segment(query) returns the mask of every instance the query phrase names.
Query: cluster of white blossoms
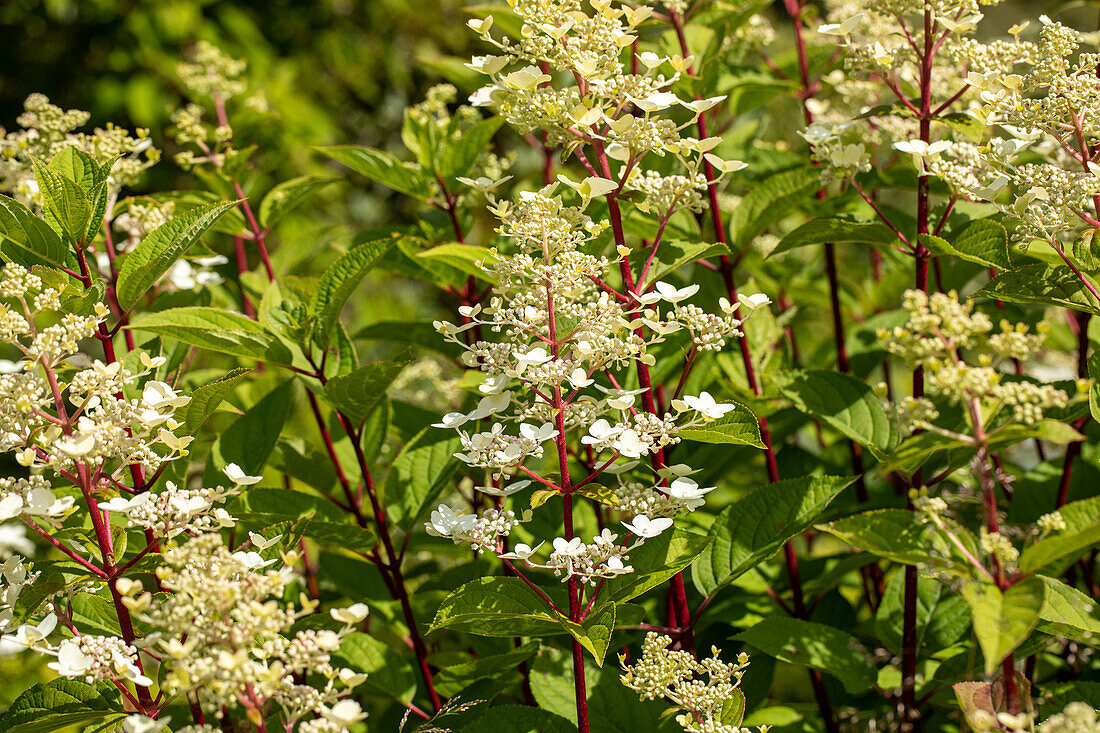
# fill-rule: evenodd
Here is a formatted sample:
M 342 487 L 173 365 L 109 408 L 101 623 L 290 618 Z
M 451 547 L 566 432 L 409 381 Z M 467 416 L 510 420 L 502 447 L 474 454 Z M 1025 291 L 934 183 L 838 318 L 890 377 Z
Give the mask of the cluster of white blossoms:
M 195 694 L 205 710 L 213 710 L 220 720 L 223 706 L 260 709 L 267 700 L 279 706 L 286 729 L 307 733 L 338 733 L 365 716 L 354 701 L 341 699 L 364 680 L 366 676 L 332 664 L 331 655 L 340 649 L 341 638 L 367 617 L 368 609 L 362 603 L 329 612 L 341 626 L 338 630 L 311 628 L 291 633 L 295 621 L 314 612 L 317 603 L 301 596 L 298 609 L 280 602 L 297 558 L 293 550 L 259 562 L 254 556 L 273 553 L 279 537 L 267 540 L 258 535 L 249 535 L 253 550 L 232 552 L 217 534 L 205 534 L 165 551 L 156 575 L 165 593 L 144 593 L 139 583 L 128 583 L 124 602 L 152 631 L 144 640 L 165 657 L 167 670 L 160 685 L 171 694 Z M 305 680 L 308 675 L 325 680 L 321 685 Z M 267 567 L 263 572 L 257 572 L 258 565 Z
M 1025 378 L 1007 379 L 1003 367 L 1013 361 L 1024 362 L 1034 356 L 1041 347 L 1046 328 L 1041 322 L 1033 334 L 1025 324 L 1000 323 L 1000 332 L 993 332 L 993 323 L 985 314 L 973 312 L 973 304 L 960 302 L 955 291 L 930 295 L 917 290 L 907 290 L 901 304 L 908 317 L 906 324 L 890 330 L 879 330 L 878 337 L 888 351 L 904 359 L 910 368 L 923 367 L 928 394 L 954 404 L 965 404 L 974 398 L 997 410 L 1003 407 L 1011 409 L 1014 421 L 1031 425 L 1043 420 L 1043 410 L 1066 407 L 1071 399 L 1062 389 Z M 896 407 L 903 428 L 907 433 L 917 429 L 939 430 L 934 423 L 939 414 L 931 399 L 909 397 Z M 971 356 L 978 361 L 976 365 L 966 362 Z
M 665 517 L 697 508 L 708 490 L 691 481 L 688 466 L 663 471 L 656 483 L 623 478 L 639 461 L 679 442 L 678 430 L 717 420 L 735 407 L 718 403 L 708 393 L 672 400 L 670 411 L 659 415 L 638 409 L 642 389 L 623 389 L 614 375 L 638 363 L 652 365 L 650 347 L 684 330 L 696 349 L 718 348 L 726 337 L 740 334 L 736 311 L 764 306 L 767 298 L 744 296 L 736 308 L 723 301 L 721 316 L 704 318 L 702 309 L 684 302 L 698 292 L 698 284 L 679 288 L 663 281 L 630 302 L 616 297 L 598 285 L 612 276 L 612 262 L 582 249 L 604 229 L 577 207 L 567 205 L 552 185 L 537 192 L 521 194 L 515 202 L 491 199 L 491 209 L 502 221 L 499 232 L 516 248 L 506 256 L 496 254 L 483 265 L 495 287 L 487 305 L 460 308 L 465 324 L 435 323 L 443 337 L 464 349 L 463 362 L 485 374 L 478 403 L 472 411 L 447 413 L 437 427 L 456 429 L 463 448 L 456 456 L 468 465 L 491 469 L 498 480 L 531 471 L 525 464 L 553 454 L 562 439 L 577 440 L 590 454 L 591 464 L 620 475 L 627 489 L 619 505 L 634 522 L 628 527 L 639 543 L 672 525 Z M 554 551 L 545 565 L 531 559 L 534 552 L 504 556 L 584 579 L 609 577 L 631 570 L 626 561 L 630 547 L 615 545 L 609 532 L 586 544 L 577 538 L 553 540 Z M 484 550 L 504 551 L 502 541 L 519 521 L 513 512 L 491 509 L 481 515 L 460 515 L 442 505 L 427 524 L 429 532 Z M 501 487 L 478 487 L 486 494 L 508 497 L 533 483 L 525 479 Z M 466 341 L 464 337 L 476 327 L 498 339 Z
M 96 128 L 92 134 L 74 132 L 88 122 L 89 113 L 77 110 L 65 110 L 50 103 L 46 96 L 37 93 L 29 95 L 24 103 L 24 113 L 16 119 L 22 129 L 9 132 L 0 127 L 0 193 L 8 194 L 32 208 L 40 209 L 42 201 L 34 173 L 32 158 L 46 163 L 65 148 L 76 148 L 102 161 L 120 156 L 113 166 L 109 182 L 114 192 L 133 182 L 141 172 L 160 158 L 145 129 L 138 129 L 133 137 L 127 130 L 109 124 L 103 129 Z
M 676 716 L 676 721 L 686 733 L 742 733 L 750 730 L 739 726 L 742 708 L 734 704 L 744 674 L 749 665 L 749 656 L 742 652 L 735 663 L 725 663 L 719 657 L 719 649 L 712 647 L 712 656 L 698 659 L 689 651 L 667 649 L 672 639 L 650 631 L 643 642 L 641 658 L 631 666 L 622 660 L 623 673 L 620 678 L 624 685 L 637 692 L 642 700 L 665 699 L 682 712 Z M 733 721 L 723 718 L 727 712 L 738 717 Z M 759 733 L 766 733 L 770 727 L 765 725 L 758 728 Z
M 1075 240 L 1083 231 L 1094 228 L 1100 216 L 1100 168 L 1095 146 L 1100 138 L 1096 89 L 1096 70 L 1100 55 L 1081 51 L 1081 34 L 1043 16 L 1036 44 L 1016 40 L 1028 63 L 1023 73 L 1006 75 L 972 72 L 966 78 L 973 88 L 980 90 L 980 105 L 973 110 L 974 116 L 1005 136 L 996 136 L 977 149 L 977 160 L 966 160 L 981 185 L 963 190 L 972 198 L 992 202 L 1011 220 L 1016 221 L 1015 239 L 1025 242 L 1038 238 L 1060 248 L 1061 243 Z M 1000 197 L 1006 190 L 1014 191 L 1014 196 Z
M 806 104 L 817 120 L 803 134 L 810 145 L 814 160 L 822 166 L 822 181 L 851 180 L 856 174 L 869 171 L 877 156 L 885 160 L 900 153 L 910 159 L 919 174 L 932 173 L 945 179 L 958 190 L 972 192 L 982 188 L 983 175 L 975 169 L 981 159 L 973 143 L 958 140 L 956 132 L 973 126 L 966 116 L 981 109 L 984 97 L 983 87 L 974 83 L 974 79 L 1003 79 L 1011 85 L 1015 67 L 1034 58 L 1035 45 L 1018 39 L 1019 28 L 1012 28 L 1015 40 L 978 41 L 973 35 L 986 7 L 998 4 L 1001 0 L 892 0 L 870 4 L 853 0 L 836 0 L 825 4 L 829 22 L 818 27 L 818 32 L 845 49 L 844 67 L 823 77 L 820 91 Z M 920 137 L 919 116 L 932 113 L 944 123 L 932 125 L 928 138 Z M 926 70 L 930 109 L 921 111 L 919 93 Z M 925 51 L 932 52 L 926 64 Z
M 661 56 L 649 50 L 638 54 L 638 73 L 624 68 L 622 51 L 636 43 L 640 26 L 652 16 L 653 7 L 634 7 L 609 0 L 596 0 L 588 13 L 579 0 L 509 0 L 509 5 L 523 23 L 518 39 L 494 33 L 492 16 L 467 23 L 500 54 L 475 57 L 467 66 L 489 76 L 492 82 L 471 95 L 471 104 L 493 107 L 522 134 L 538 130 L 545 133 L 549 144 L 561 144 L 571 153 L 584 144 L 599 140 L 610 158 L 623 162 L 622 187 L 631 186 L 645 197 L 647 210 L 660 211 L 671 206 L 696 208 L 699 186 L 707 182 L 699 175 L 704 154 L 721 175 L 745 167 L 739 161 L 725 161 L 710 153 L 720 141 L 717 137 L 703 140 L 680 134 L 725 97 L 685 100 L 668 90 L 693 63 L 692 57 Z M 649 153 L 677 155 L 687 172 L 666 177 L 634 169 L 638 159 Z M 592 177 L 574 186 L 586 197 L 604 195 L 620 185 L 597 177 L 604 174 L 592 171 Z M 543 68 L 569 72 L 569 81 L 563 85 Z
M 113 474 L 132 464 L 155 471 L 164 461 L 186 454 L 191 438 L 174 434 L 180 423 L 173 418 L 174 411 L 190 401 L 165 382 L 144 378 L 166 362 L 162 357 L 151 358 L 142 353 L 142 371 L 134 372 L 117 361 L 109 364 L 96 360 L 86 368 L 72 370 L 81 340 L 92 338 L 108 309 L 97 302 L 93 316 L 82 316 L 62 308 L 62 291 L 50 286 L 37 274 L 11 262 L 0 269 L 0 342 L 16 349 L 23 357 L 16 370 L 0 375 L 0 451 L 16 451 L 18 461 L 37 473 L 46 468 L 70 472 L 77 463 L 93 465 L 107 486 Z M 140 397 L 128 399 L 119 396 L 140 384 Z M 64 417 L 57 412 L 67 400 L 73 408 Z
M 496 498 L 499 506 L 482 515 L 462 515 L 442 505 L 427 524 L 430 532 L 574 579 L 595 583 L 630 570 L 629 551 L 672 526 L 672 516 L 700 507 L 708 490 L 691 480 L 689 466 L 673 474 L 663 468 L 663 451 L 679 442 L 679 430 L 714 421 L 736 407 L 717 403 L 709 394 L 671 397 L 667 410 L 655 405 L 651 386 L 633 378 L 656 363 L 652 347 L 668 340 L 683 346 L 689 364 L 699 352 L 719 350 L 739 335 L 746 314 L 770 302 L 764 295 L 742 296 L 736 304 L 722 299 L 713 313 L 690 301 L 701 290 L 697 284 L 679 285 L 654 265 L 664 228 L 677 211 L 699 211 L 709 181 L 701 168 L 708 162 L 718 179 L 745 166 L 712 154 L 720 139 L 695 140 L 681 132 L 724 98 L 682 100 L 669 88 L 692 65 L 692 59 L 640 51 L 636 70 L 625 67 L 623 50 L 632 45 L 654 9 L 604 0 L 509 0 L 523 25 L 517 38 L 499 34 L 490 17 L 468 23 L 499 54 L 475 57 L 468 66 L 490 77 L 490 83 L 471 96 L 472 104 L 492 107 L 522 134 L 538 131 L 587 169 L 582 181 L 563 173 L 538 191 L 523 191 L 513 199 L 497 199 L 497 180 L 464 181 L 486 194 L 502 243 L 480 264 L 494 288 L 487 302 L 461 306 L 461 323 L 436 322 L 437 331 L 464 350 L 462 362 L 484 374 L 473 411 L 447 413 L 437 427 L 456 429 L 463 449 L 456 456 L 471 467 L 489 469 L 492 480 L 477 489 Z M 604 486 L 606 503 L 622 512 L 625 540 L 607 528 L 587 542 L 576 536 L 552 538 L 547 559 L 534 557 L 546 542 L 505 551 L 505 537 L 524 519 L 502 503 L 537 482 L 533 508 L 556 493 L 566 500 L 604 473 L 619 477 L 622 496 Z M 633 260 L 619 223 L 619 195 L 660 227 L 655 239 Z M 566 475 L 572 445 L 590 477 L 575 485 Z M 673 157 L 673 169 L 647 170 L 640 164 L 648 154 Z M 593 200 L 607 198 L 610 216 L 597 221 L 585 213 Z M 610 232 L 617 243 L 610 256 L 598 252 Z M 551 462 L 558 474 L 538 475 Z M 568 72 L 556 76 L 542 69 Z

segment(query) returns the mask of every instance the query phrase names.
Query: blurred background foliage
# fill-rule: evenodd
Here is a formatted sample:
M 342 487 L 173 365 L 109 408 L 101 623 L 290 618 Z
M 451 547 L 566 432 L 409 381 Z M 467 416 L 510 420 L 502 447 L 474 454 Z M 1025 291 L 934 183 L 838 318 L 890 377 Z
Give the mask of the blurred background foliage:
M 13 127 L 27 94 L 40 91 L 61 107 L 90 110 L 92 126 L 107 123 L 150 128 L 157 146 L 165 146 L 163 131 L 180 99 L 175 80 L 177 63 L 197 40 L 210 41 L 235 57 L 248 59 L 251 87 L 265 94 L 272 114 L 233 120 L 238 139 L 259 146 L 259 168 L 275 182 L 318 169 L 324 162 L 309 146 L 352 142 L 381 148 L 396 144 L 405 106 L 422 98 L 424 90 L 439 79 L 438 66 L 444 56 L 466 56 L 474 36 L 465 28 L 461 0 L 175 0 L 6 0 L 0 4 L 0 61 L 10 72 L 0 76 L 0 126 Z M 180 171 L 169 163 L 155 167 L 144 179 L 149 191 L 181 185 Z M 387 209 L 380 201 L 357 200 L 354 213 L 370 223 L 382 220 Z

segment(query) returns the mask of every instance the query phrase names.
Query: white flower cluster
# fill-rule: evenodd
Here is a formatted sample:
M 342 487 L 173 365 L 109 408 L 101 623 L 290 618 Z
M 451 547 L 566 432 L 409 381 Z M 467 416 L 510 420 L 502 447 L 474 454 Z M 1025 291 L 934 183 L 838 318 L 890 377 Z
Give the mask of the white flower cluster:
M 942 177 L 958 190 L 974 192 L 989 178 L 976 168 L 979 159 L 973 144 L 956 141 L 952 125 L 957 129 L 969 112 L 980 110 L 983 88 L 967 78 L 1012 79 L 1014 67 L 1032 59 L 1035 49 L 1029 42 L 997 40 L 979 41 L 973 36 L 986 6 L 998 4 L 999 0 L 891 0 L 871 4 L 854 0 L 835 0 L 825 4 L 830 22 L 817 27 L 818 32 L 845 49 L 845 68 L 823 76 L 820 90 L 806 104 L 817 120 L 803 134 L 809 143 L 815 161 L 822 165 L 822 181 L 849 180 L 877 164 L 876 155 L 885 164 L 897 152 L 909 157 L 919 174 L 932 173 Z M 948 118 L 954 111 L 957 122 L 934 126 L 921 136 L 919 117 Z M 929 108 L 922 111 L 912 92 L 921 88 L 927 86 Z
M 38 275 L 18 265 L 8 263 L 0 272 L 0 340 L 22 352 L 21 370 L 0 374 L 0 451 L 16 451 L 19 462 L 37 472 L 47 468 L 71 471 L 77 462 L 94 465 L 104 473 L 104 483 L 113 472 L 134 464 L 155 471 L 164 461 L 185 454 L 191 439 L 174 434 L 179 425 L 172 415 L 190 400 L 162 381 L 146 380 L 140 399 L 121 399 L 121 392 L 164 363 L 164 358 L 142 355 L 143 370 L 135 374 L 118 362 L 106 364 L 97 360 L 90 367 L 69 372 L 68 382 L 58 381 L 62 370 L 67 369 L 82 340 L 92 337 L 107 309 L 98 303 L 95 317 L 63 312 L 58 289 L 48 287 Z M 54 414 L 67 397 L 74 409 L 66 415 Z M 53 323 L 39 328 L 38 321 Z
M 331 611 L 332 617 L 343 625 L 341 630 L 307 629 L 290 634 L 291 627 L 298 619 L 312 612 L 316 604 L 302 596 L 299 611 L 279 603 L 296 557 L 292 551 L 282 555 L 283 568 L 256 572 L 253 552 L 231 552 L 215 532 L 166 550 L 156 574 L 165 593 L 142 593 L 140 583 L 128 584 L 124 603 L 153 631 L 147 638 L 167 659 L 167 671 L 161 686 L 172 694 L 191 692 L 220 718 L 223 706 L 261 707 L 266 700 L 279 705 L 286 728 L 311 733 L 337 733 L 366 716 L 355 702 L 341 698 L 365 679 L 365 675 L 331 665 L 331 655 L 339 650 L 341 638 L 367 616 L 368 609 L 361 604 Z M 252 535 L 250 541 L 264 552 L 276 541 Z M 322 686 L 307 683 L 307 675 L 324 679 Z
M 1015 421 L 1030 425 L 1042 421 L 1044 409 L 1067 407 L 1070 397 L 1062 390 L 1050 385 L 1024 379 L 1009 382 L 999 367 L 1010 360 L 1025 361 L 1034 356 L 1041 346 L 1046 327 L 1042 323 L 1033 335 L 1024 324 L 1012 324 L 1002 320 L 1000 333 L 991 333 L 994 324 L 981 312 L 975 313 L 971 304 L 960 302 L 955 292 L 929 295 L 917 290 L 907 290 L 901 306 L 909 316 L 906 324 L 890 330 L 879 330 L 879 339 L 890 353 L 902 357 L 911 368 L 923 367 L 928 394 L 946 399 L 951 404 L 964 404 L 973 398 L 983 401 L 996 410 L 1003 406 L 1011 409 Z M 927 398 L 908 398 L 897 410 L 906 429 L 936 429 L 934 421 L 940 414 Z M 969 364 L 962 355 L 974 354 L 978 365 Z
M 630 304 L 613 297 L 596 283 L 610 274 L 611 262 L 581 250 L 602 229 L 577 208 L 566 205 L 550 186 L 512 202 L 492 200 L 492 209 L 502 220 L 500 231 L 519 251 L 484 264 L 496 286 L 488 305 L 460 308 L 465 324 L 436 322 L 437 331 L 464 349 L 463 362 L 485 373 L 479 401 L 473 411 L 449 413 L 435 426 L 457 430 L 463 447 L 457 457 L 468 465 L 492 469 L 498 477 L 530 470 L 524 464 L 545 457 L 547 445 L 578 438 L 596 464 L 620 473 L 632 469 L 637 461 L 679 441 L 677 430 L 720 418 L 735 407 L 718 403 L 707 393 L 672 401 L 672 411 L 660 415 L 636 409 L 640 390 L 622 390 L 612 373 L 637 364 L 653 364 L 649 348 L 672 334 L 686 330 L 697 349 L 719 349 L 727 336 L 739 335 L 736 310 L 762 307 L 767 298 L 745 296 L 736 307 L 722 301 L 722 316 L 710 316 L 685 301 L 699 292 L 697 284 L 679 288 L 661 280 Z M 645 520 L 698 508 L 707 489 L 701 489 L 684 474 L 658 477 L 663 485 L 648 484 L 626 496 L 620 506 Z M 624 560 L 628 548 L 613 549 L 600 538 L 586 546 L 578 538 L 561 539 L 547 565 L 569 577 L 597 578 L 630 571 Z M 460 516 L 442 505 L 427 524 L 429 532 L 471 544 L 477 550 L 494 549 L 518 522 L 512 512 Z M 524 479 L 502 488 L 480 487 L 487 494 L 505 497 L 531 485 Z M 479 325 L 484 333 L 500 334 L 499 340 L 467 341 L 462 337 Z M 649 494 L 666 496 L 669 500 L 660 503 Z
M 467 66 L 490 77 L 492 82 L 471 95 L 473 105 L 492 106 L 521 133 L 542 130 L 551 144 L 563 144 L 570 150 L 585 142 L 601 141 L 610 157 L 626 162 L 624 187 L 632 174 L 642 177 L 636 186 L 645 196 L 650 210 L 665 210 L 672 204 L 688 208 L 697 207 L 698 185 L 707 183 L 699 174 L 703 154 L 709 154 L 720 141 L 716 138 L 700 140 L 680 134 L 725 97 L 684 101 L 669 89 L 693 63 L 692 57 L 662 56 L 650 51 L 639 53 L 640 73 L 632 73 L 624 67 L 621 53 L 638 39 L 638 27 L 654 13 L 652 7 L 634 7 L 605 0 L 590 3 L 593 12 L 586 12 L 579 0 L 510 0 L 509 5 L 523 23 L 519 38 L 493 35 L 493 17 L 469 21 L 469 25 L 500 54 L 475 57 Z M 663 181 L 653 173 L 637 174 L 632 165 L 648 152 L 677 155 L 688 168 L 687 176 L 672 176 Z M 744 164 L 711 156 L 714 167 L 722 174 L 740 169 Z M 571 83 L 561 86 L 543 68 L 569 71 Z M 684 108 L 689 113 L 682 122 L 658 113 Z M 596 196 L 611 190 L 591 189 L 582 196 Z M 597 183 L 590 179 L 577 187 L 592 186 Z
M 667 649 L 672 639 L 650 631 L 643 642 L 641 658 L 631 666 L 622 661 L 623 673 L 620 678 L 625 686 L 637 692 L 642 700 L 665 699 L 683 712 L 676 716 L 676 721 L 686 733 L 739 733 L 750 730 L 724 720 L 723 713 L 739 688 L 745 671 L 749 665 L 749 656 L 742 652 L 735 663 L 725 663 L 719 657 L 719 649 L 712 647 L 712 656 L 698 659 L 688 651 Z M 766 733 L 770 726 L 759 726 L 760 733 Z
M 113 191 L 133 183 L 141 172 L 159 159 L 159 151 L 153 148 L 146 129 L 137 129 L 134 137 L 126 130 L 110 124 L 89 134 L 73 132 L 88 122 L 89 113 L 77 110 L 64 110 L 50 103 L 46 96 L 37 93 L 29 95 L 24 103 L 24 113 L 16 120 L 23 129 L 6 133 L 0 127 L 0 193 L 5 193 L 36 209 L 41 207 L 42 201 L 34 173 L 32 158 L 48 161 L 65 148 L 75 148 L 92 155 L 100 164 L 121 155 L 113 165 L 109 181 Z

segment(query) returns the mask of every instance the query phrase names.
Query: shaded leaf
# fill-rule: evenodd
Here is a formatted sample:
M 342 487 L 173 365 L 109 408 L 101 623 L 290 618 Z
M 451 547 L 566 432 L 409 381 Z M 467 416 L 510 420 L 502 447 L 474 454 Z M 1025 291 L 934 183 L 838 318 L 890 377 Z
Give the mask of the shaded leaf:
M 782 661 L 822 671 L 837 678 L 849 693 L 856 693 L 872 687 L 877 679 L 877 671 L 870 658 L 851 635 L 833 627 L 800 619 L 782 616 L 776 616 L 763 621 L 731 638 L 745 642 Z

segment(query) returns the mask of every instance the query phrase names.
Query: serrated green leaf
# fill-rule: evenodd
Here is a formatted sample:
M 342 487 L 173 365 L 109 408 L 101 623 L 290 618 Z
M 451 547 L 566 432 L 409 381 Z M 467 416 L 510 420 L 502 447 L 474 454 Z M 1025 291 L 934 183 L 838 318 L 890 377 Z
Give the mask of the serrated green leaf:
M 408 442 L 394 461 L 384 487 L 385 504 L 398 525 L 408 529 L 427 512 L 458 469 L 459 461 L 453 454 L 461 448 L 460 440 L 450 432 L 428 427 L 421 431 Z
M 119 703 L 117 695 L 111 694 L 109 698 L 103 691 L 81 681 L 65 679 L 57 679 L 50 682 L 37 684 L 22 693 L 11 705 L 0 720 L 0 733 L 48 733 L 65 730 L 76 725 L 87 725 L 108 720 L 118 721 L 127 716 Z
M 222 215 L 237 205 L 236 202 L 222 202 L 185 211 L 147 234 L 134 250 L 127 254 L 119 273 L 116 289 L 119 304 L 126 310 L 131 309 L 148 289 L 213 226 Z
M 784 374 L 779 377 L 780 391 L 802 412 L 822 420 L 849 439 L 880 452 L 890 451 L 899 439 L 893 423 L 887 414 L 881 400 L 865 382 L 847 374 L 825 371 L 797 371 Z
M 45 221 L 34 215 L 26 206 L 7 196 L 0 195 L 0 246 L 0 259 L 29 267 L 40 265 L 75 268 L 76 260 L 74 252 Z
M 214 451 L 220 465 L 235 463 L 248 475 L 260 475 L 290 414 L 292 401 L 296 387 L 296 381 L 287 381 L 274 388 L 236 420 L 219 438 Z
M 1001 273 L 972 296 L 1018 303 L 1032 303 L 1050 306 L 1060 306 L 1100 316 L 1100 303 L 1076 274 L 1065 265 L 1030 264 Z
M 434 676 L 433 683 L 440 694 L 448 697 L 456 695 L 471 684 L 482 679 L 502 680 L 511 677 L 517 677 L 517 668 L 537 653 L 540 645 L 536 640 L 524 644 L 509 652 L 473 658 L 469 661 L 451 665 L 443 668 Z
M 903 564 L 916 565 L 927 561 L 930 547 L 928 527 L 918 522 L 913 512 L 900 509 L 887 509 L 865 512 L 822 525 L 818 525 L 818 529 L 833 535 L 859 550 Z
M 811 220 L 795 229 L 783 237 L 775 248 L 768 254 L 769 258 L 801 247 L 826 243 L 841 244 L 855 244 L 888 245 L 897 243 L 898 239 L 897 235 L 882 223 L 853 221 L 835 218 L 821 218 Z
M 245 368 L 234 368 L 221 377 L 197 388 L 190 393 L 190 402 L 176 411 L 176 418 L 182 422 L 189 433 L 195 433 L 217 409 L 222 402 L 233 390 L 252 370 Z
M 32 158 L 36 178 L 44 203 L 44 218 L 51 227 L 73 245 L 81 245 L 85 242 L 93 210 L 93 204 L 89 197 L 89 193 L 72 180 L 51 169 L 36 158 Z
M 1072 639 L 1081 643 L 1092 644 L 1100 635 L 1100 619 L 1096 614 L 1096 601 L 1089 596 L 1057 579 L 1045 576 L 1037 576 L 1046 586 L 1043 604 L 1039 614 L 1043 631 Z
M 985 675 L 992 675 L 1000 665 L 1003 659 L 1025 640 L 1038 621 L 1045 595 L 1045 587 L 1042 581 L 1032 577 L 1016 583 L 1002 591 L 992 584 L 978 581 L 965 582 L 960 592 L 970 606 L 973 617 L 973 627 L 985 659 Z
M 204 349 L 261 361 L 288 364 L 291 358 L 289 350 L 259 323 L 235 312 L 210 307 L 188 306 L 151 313 L 141 317 L 130 328 L 149 332 Z
M 405 703 L 412 702 L 417 689 L 417 681 L 416 674 L 408 660 L 387 644 L 367 634 L 356 631 L 344 636 L 341 640 L 339 651 L 333 655 L 341 664 L 358 672 L 367 674 L 366 686 L 377 692 Z
M 580 643 L 583 648 L 591 654 L 598 667 L 602 667 L 615 628 L 616 616 L 616 604 L 609 602 L 594 609 L 579 623 L 571 622 L 563 618 L 559 621 L 569 634 Z
M 780 172 L 753 185 L 749 192 L 734 210 L 730 219 L 729 236 L 731 246 L 739 248 L 746 246 L 773 223 L 800 204 L 803 195 L 820 187 L 820 171 L 815 168 L 807 167 Z
M 773 616 L 731 638 L 750 644 L 781 661 L 822 671 L 837 678 L 848 692 L 853 694 L 874 686 L 877 679 L 877 671 L 869 655 L 860 651 L 860 646 L 854 637 L 834 627 L 785 616 Z
M 643 291 L 647 289 L 655 282 L 691 263 L 701 259 L 713 259 L 730 253 L 729 248 L 720 243 L 710 243 L 687 240 L 670 240 L 661 242 L 650 270 L 647 274 L 645 282 L 641 284 Z M 648 250 L 644 249 L 640 251 L 648 257 Z
M 367 364 L 346 375 L 335 377 L 329 380 L 324 387 L 325 398 L 338 410 L 349 416 L 356 425 L 362 422 L 384 396 L 387 389 L 409 362 L 380 361 Z
M 495 733 L 576 733 L 577 727 L 568 720 L 545 710 L 525 705 L 500 705 L 479 709 L 464 717 L 459 723 L 455 733 L 484 733 L 488 731 Z
M 468 175 L 476 162 L 504 121 L 502 117 L 494 117 L 481 121 L 462 131 L 458 139 L 450 143 L 439 171 L 440 175 L 446 178 L 450 178 Z
M 351 295 L 365 276 L 397 241 L 390 238 L 367 241 L 348 251 L 324 271 L 310 304 L 310 315 L 313 321 L 312 336 L 315 343 L 324 350 L 329 344 L 341 312 Z
M 495 282 L 493 276 L 477 263 L 492 263 L 497 261 L 498 257 L 485 247 L 454 243 L 446 243 L 415 254 L 418 259 L 427 260 L 454 268 L 466 274 L 491 283 Z
M 355 146 L 332 146 L 317 149 L 340 163 L 365 176 L 397 191 L 424 201 L 430 199 L 434 192 L 434 185 L 424 173 L 415 167 L 400 161 L 392 155 L 383 151 L 367 147 Z
M 680 438 L 701 443 L 718 444 L 748 445 L 760 449 L 766 448 L 761 439 L 758 419 L 754 413 L 742 404 L 727 401 L 726 404 L 733 404 L 736 408 L 722 417 L 695 427 L 680 429 L 677 434 Z
M 635 572 L 607 580 L 607 598 L 616 603 L 624 603 L 660 585 L 687 567 L 708 548 L 712 541 L 711 537 L 674 527 L 655 538 L 649 539 L 639 548 L 631 552 L 629 561 Z
M 1024 573 L 1033 573 L 1064 558 L 1073 557 L 1100 543 L 1100 516 L 1097 516 L 1092 524 L 1075 531 L 1068 528 L 1044 538 L 1024 549 L 1019 558 L 1019 569 Z
M 447 596 L 439 606 L 428 633 L 445 628 L 464 631 L 484 636 L 499 637 L 524 636 L 542 636 L 568 633 L 560 621 L 568 619 L 550 608 L 545 601 L 519 578 L 494 576 L 480 578 L 465 584 Z
M 807 476 L 762 486 L 722 511 L 710 528 L 711 545 L 692 566 L 693 582 L 702 594 L 709 596 L 758 564 L 765 561 L 781 548 L 783 544 L 809 527 L 840 492 L 854 481 L 853 477 Z
M 310 176 L 302 176 L 281 183 L 272 188 L 263 198 L 258 211 L 259 223 L 266 228 L 271 228 L 288 213 L 305 201 L 339 179 Z

